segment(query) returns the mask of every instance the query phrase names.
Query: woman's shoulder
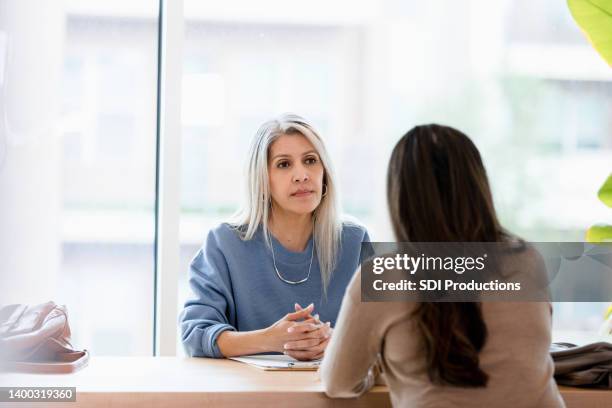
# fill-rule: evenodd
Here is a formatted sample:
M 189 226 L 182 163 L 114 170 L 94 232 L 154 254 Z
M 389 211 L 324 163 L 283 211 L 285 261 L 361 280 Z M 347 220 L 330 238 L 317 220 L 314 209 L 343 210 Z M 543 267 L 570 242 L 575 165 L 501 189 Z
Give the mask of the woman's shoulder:
M 345 218 L 342 222 L 342 241 L 356 241 L 358 242 L 369 241 L 367 229 L 364 225 L 357 220 L 353 218 Z
M 241 234 L 243 233 L 240 226 L 233 225 L 227 222 L 223 222 L 210 229 L 207 236 L 205 241 L 205 245 L 214 245 L 219 246 L 236 245 L 242 242 Z

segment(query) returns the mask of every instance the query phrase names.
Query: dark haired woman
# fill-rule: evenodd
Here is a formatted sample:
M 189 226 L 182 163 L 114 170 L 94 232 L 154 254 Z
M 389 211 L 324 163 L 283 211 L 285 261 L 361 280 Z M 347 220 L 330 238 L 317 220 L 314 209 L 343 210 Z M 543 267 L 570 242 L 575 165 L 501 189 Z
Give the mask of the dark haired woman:
M 327 395 L 334 397 L 355 397 L 365 392 L 373 383 L 376 372 L 383 371 L 394 406 L 427 407 L 564 407 L 553 377 L 553 364 L 548 350 L 551 340 L 551 305 L 545 302 L 421 303 L 391 302 L 361 302 L 361 273 L 357 272 L 347 290 L 333 337 L 328 347 L 320 372 Z M 485 170 L 479 152 L 467 136 L 453 128 L 435 125 L 413 127 L 397 144 L 390 159 L 387 182 L 388 203 L 395 236 L 401 242 L 497 242 L 509 239 L 497 219 Z M 523 273 L 534 269 L 533 254 L 524 252 Z

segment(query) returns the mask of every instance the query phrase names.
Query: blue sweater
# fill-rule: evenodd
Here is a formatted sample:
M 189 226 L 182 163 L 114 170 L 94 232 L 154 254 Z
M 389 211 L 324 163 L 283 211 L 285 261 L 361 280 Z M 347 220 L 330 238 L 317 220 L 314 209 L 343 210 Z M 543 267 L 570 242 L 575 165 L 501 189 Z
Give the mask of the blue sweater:
M 326 297 L 323 296 L 321 276 L 316 251 L 312 263 L 310 278 L 302 284 L 290 285 L 280 280 L 274 269 L 271 252 L 265 241 L 261 226 L 251 240 L 243 241 L 228 224 L 223 224 L 210 231 L 204 244 L 191 263 L 189 281 L 194 296 L 186 302 L 180 317 L 180 323 L 183 345 L 188 355 L 222 358 L 216 341 L 220 333 L 226 330 L 249 331 L 268 327 L 288 313 L 294 311 L 294 303 L 298 303 L 304 307 L 314 302 L 314 313 L 318 313 L 322 321 L 330 321 L 334 327 L 345 290 L 359 264 L 361 243 L 370 241 L 367 232 L 362 226 L 345 223 L 342 231 L 341 248 L 337 265 L 331 276 Z M 285 279 L 295 281 L 303 279 L 307 274 L 311 257 L 312 237 L 303 253 L 286 250 L 272 235 L 272 241 L 278 270 Z

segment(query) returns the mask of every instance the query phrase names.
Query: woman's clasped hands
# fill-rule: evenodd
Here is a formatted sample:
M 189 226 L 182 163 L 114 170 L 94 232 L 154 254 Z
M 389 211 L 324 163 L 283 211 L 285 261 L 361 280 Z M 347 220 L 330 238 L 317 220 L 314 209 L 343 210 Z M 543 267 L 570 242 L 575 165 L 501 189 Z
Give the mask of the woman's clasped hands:
M 283 353 L 301 361 L 321 359 L 323 356 L 332 334 L 332 330 L 330 322 L 324 323 L 320 321 L 318 314 L 313 315 L 314 307 L 312 303 L 303 309 L 297 302 L 295 305 L 295 312 L 289 313 L 272 325 L 266 329 L 266 334 L 270 342 L 270 346 L 272 350 Z

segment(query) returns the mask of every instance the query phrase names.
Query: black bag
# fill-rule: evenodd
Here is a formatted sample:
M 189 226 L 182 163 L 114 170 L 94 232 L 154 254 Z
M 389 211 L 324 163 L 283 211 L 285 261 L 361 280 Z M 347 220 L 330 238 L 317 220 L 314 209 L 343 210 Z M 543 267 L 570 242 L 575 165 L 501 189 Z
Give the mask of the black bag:
M 554 374 L 556 382 L 560 385 L 612 389 L 612 344 L 605 342 L 599 342 L 582 346 L 578 346 L 568 343 L 553 343 L 550 349 L 555 368 Z

